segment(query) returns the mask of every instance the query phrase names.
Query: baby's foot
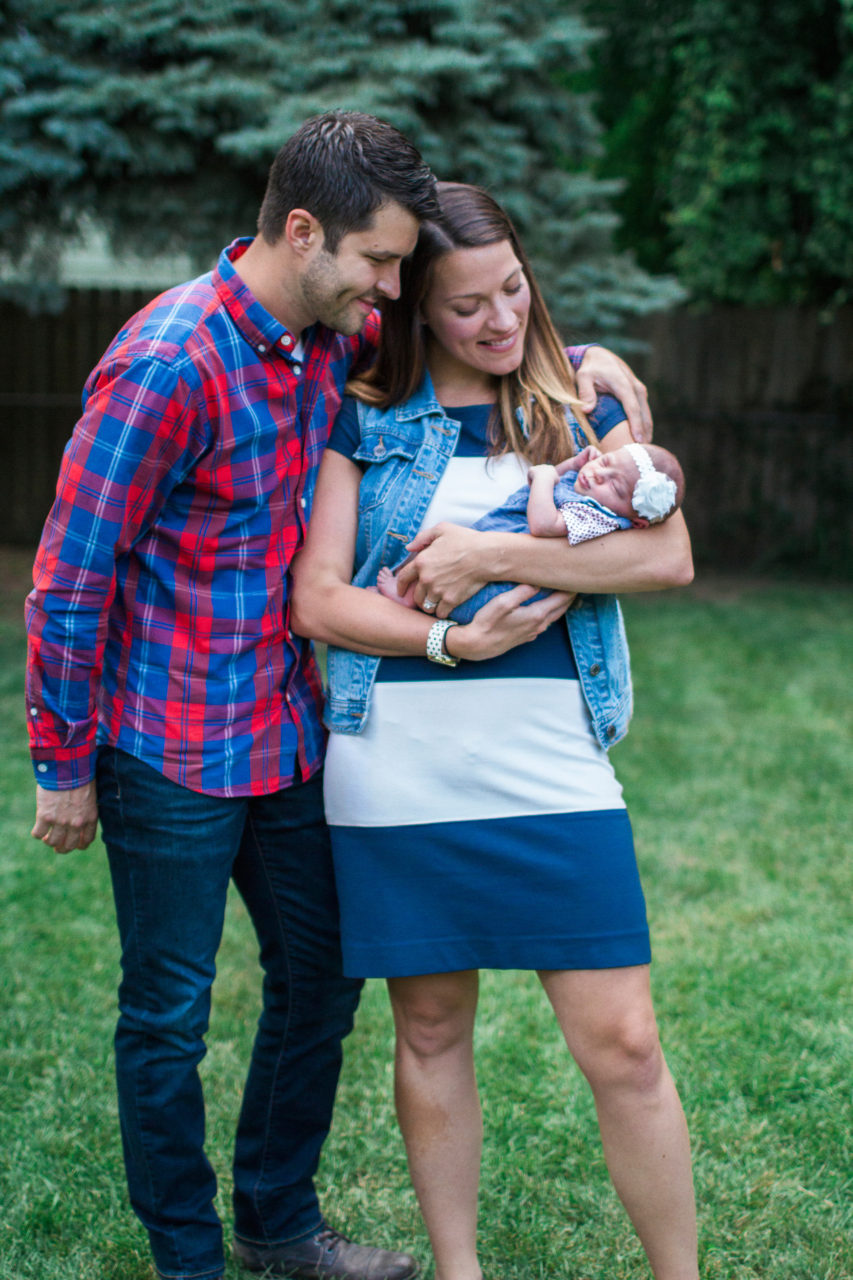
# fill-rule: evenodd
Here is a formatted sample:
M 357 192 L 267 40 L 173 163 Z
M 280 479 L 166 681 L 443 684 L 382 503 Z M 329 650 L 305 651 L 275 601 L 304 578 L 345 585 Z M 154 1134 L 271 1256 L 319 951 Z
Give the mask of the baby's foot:
M 402 596 L 398 594 L 396 575 L 388 567 L 384 567 L 379 570 L 377 577 L 377 588 L 380 594 L 393 601 L 410 608 L 414 608 L 414 587 L 412 587 Z

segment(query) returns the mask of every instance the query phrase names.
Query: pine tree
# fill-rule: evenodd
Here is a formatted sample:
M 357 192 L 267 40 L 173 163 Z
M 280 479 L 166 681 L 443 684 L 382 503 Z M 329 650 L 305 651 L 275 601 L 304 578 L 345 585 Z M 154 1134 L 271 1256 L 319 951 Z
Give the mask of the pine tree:
M 389 119 L 412 138 L 440 177 L 484 184 L 505 204 L 518 224 L 558 320 L 568 333 L 610 336 L 631 313 L 661 307 L 679 295 L 673 281 L 651 278 L 613 248 L 612 198 L 619 184 L 590 176 L 600 133 L 587 96 L 572 90 L 573 78 L 587 66 L 592 32 L 561 0 L 542 0 L 533 8 L 482 0 L 324 0 L 114 0 L 104 8 L 94 0 L 8 0 L 0 46 L 0 82 L 3 92 L 0 180 L 0 253 L 44 264 L 49 248 L 77 229 L 84 213 L 95 217 L 118 245 L 147 253 L 184 248 L 206 264 L 225 240 L 252 231 L 269 161 L 286 136 L 309 115 L 336 105 L 365 110 Z

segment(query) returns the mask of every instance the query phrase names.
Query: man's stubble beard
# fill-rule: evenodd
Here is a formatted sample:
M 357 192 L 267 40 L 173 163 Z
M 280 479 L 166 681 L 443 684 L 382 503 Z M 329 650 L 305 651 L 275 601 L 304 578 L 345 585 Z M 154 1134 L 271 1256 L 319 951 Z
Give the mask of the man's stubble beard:
M 347 336 L 353 336 L 363 329 L 367 316 L 357 304 L 355 295 L 347 302 L 343 301 L 349 291 L 341 288 L 341 279 L 334 256 L 324 249 L 307 268 L 302 280 L 301 291 L 306 308 L 316 321 L 335 331 Z

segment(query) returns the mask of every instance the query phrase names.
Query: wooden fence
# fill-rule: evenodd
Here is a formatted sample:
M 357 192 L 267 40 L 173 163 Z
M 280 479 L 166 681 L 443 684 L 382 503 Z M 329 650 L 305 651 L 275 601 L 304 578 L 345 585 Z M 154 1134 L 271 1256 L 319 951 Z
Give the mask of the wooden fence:
M 655 438 L 678 454 L 687 478 L 686 514 L 698 561 L 725 568 L 767 569 L 783 565 L 853 579 L 853 308 L 842 309 L 828 324 L 815 309 L 718 309 L 697 315 L 684 310 L 647 319 L 635 330 L 650 349 L 636 364 L 650 388 L 655 414 Z
M 853 308 L 845 309 L 826 325 L 816 311 L 792 308 L 766 311 L 725 309 L 695 315 L 685 310 L 645 319 L 633 333 L 649 345 L 649 354 L 631 359 L 650 386 L 656 419 L 656 439 L 678 453 L 688 479 L 686 511 L 698 560 L 722 568 L 766 569 L 783 564 L 853 578 Z M 0 304 L 0 542 L 34 546 L 51 502 L 62 450 L 79 412 L 80 390 L 87 374 L 123 321 L 148 299 L 144 291 L 71 291 L 66 308 L 59 315 L 32 317 L 12 304 Z
M 58 315 L 33 315 L 10 303 L 0 302 L 0 544 L 35 545 L 52 502 L 62 452 L 80 412 L 82 386 L 89 372 L 124 321 L 149 299 L 147 291 L 76 290 L 69 292 L 67 305 Z

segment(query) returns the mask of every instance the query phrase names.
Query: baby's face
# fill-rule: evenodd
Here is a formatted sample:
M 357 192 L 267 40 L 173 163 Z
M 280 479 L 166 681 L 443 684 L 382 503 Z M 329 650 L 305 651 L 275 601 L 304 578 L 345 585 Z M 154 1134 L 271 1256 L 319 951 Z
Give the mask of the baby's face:
M 632 519 L 637 518 L 632 506 L 632 499 L 634 488 L 639 478 L 639 469 L 628 451 L 623 447 L 586 462 L 578 471 L 575 489 L 579 495 L 591 497 L 617 514 Z

